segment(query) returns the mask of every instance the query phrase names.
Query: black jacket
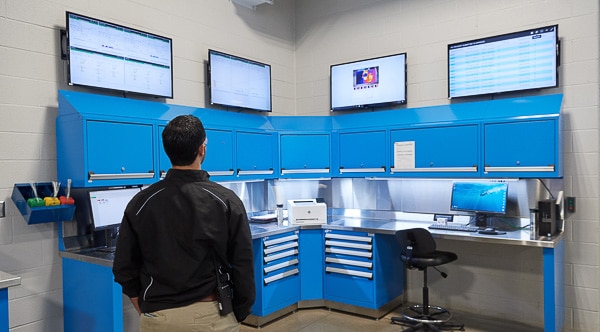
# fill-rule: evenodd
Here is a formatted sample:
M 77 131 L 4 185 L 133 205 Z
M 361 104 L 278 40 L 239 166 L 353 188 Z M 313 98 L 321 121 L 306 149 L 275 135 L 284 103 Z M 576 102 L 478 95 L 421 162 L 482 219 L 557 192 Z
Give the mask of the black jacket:
M 119 231 L 113 269 L 115 280 L 123 287 L 123 293 L 130 297 L 139 297 L 141 312 L 151 312 L 188 305 L 213 293 L 216 288 L 215 272 L 211 250 L 215 249 L 217 255 L 229 263 L 235 292 L 233 306 L 236 317 L 240 322 L 248 315 L 255 298 L 252 239 L 245 209 L 239 197 L 232 191 L 208 179 L 208 173 L 201 170 L 177 170 L 171 169 L 163 180 L 152 185 L 135 196 L 127 206 Z

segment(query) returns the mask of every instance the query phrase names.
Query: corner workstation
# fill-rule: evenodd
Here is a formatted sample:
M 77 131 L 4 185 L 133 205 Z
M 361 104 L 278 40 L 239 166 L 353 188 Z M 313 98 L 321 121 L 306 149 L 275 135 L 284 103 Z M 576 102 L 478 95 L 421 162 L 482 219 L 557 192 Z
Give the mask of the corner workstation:
M 520 246 L 540 249 L 543 259 L 543 289 L 538 300 L 543 306 L 543 326 L 546 331 L 561 331 L 564 317 L 564 279 L 563 206 L 561 115 L 562 94 L 433 107 L 327 117 L 274 117 L 235 114 L 235 126 L 231 125 L 232 113 L 60 90 L 57 138 L 59 180 L 73 179 L 72 195 L 79 206 L 72 219 L 59 222 L 59 247 L 63 263 L 64 313 L 65 331 L 77 331 L 84 326 L 91 331 L 121 331 L 124 327 L 121 287 L 114 282 L 111 271 L 114 239 L 118 234 L 119 219 L 104 224 L 94 202 L 109 194 L 111 202 L 122 201 L 160 178 L 170 166 L 160 147 L 160 132 L 169 119 L 179 114 L 196 114 L 205 122 L 209 143 L 222 145 L 215 153 L 234 153 L 229 165 L 206 163 L 202 168 L 213 174 L 210 178 L 237 192 L 248 210 L 253 240 L 257 299 L 245 324 L 259 327 L 301 308 L 324 307 L 378 319 L 406 301 L 406 276 L 394 237 L 396 231 L 415 227 L 426 228 L 438 239 L 483 245 Z M 397 167 L 398 142 L 414 142 L 415 167 Z M 295 200 L 310 202 L 315 199 L 326 205 L 322 216 L 307 220 Z M 514 136 L 535 137 L 550 144 L 552 153 L 540 153 L 536 141 L 511 145 L 503 138 L 508 131 Z M 437 153 L 439 145 L 448 145 L 473 159 L 466 160 Z M 278 203 L 282 203 L 287 220 L 280 224 L 270 218 Z M 370 157 L 357 158 L 350 146 L 381 146 L 383 151 L 360 149 Z M 116 158 L 95 158 L 95 150 L 108 148 Z M 451 225 L 475 227 L 476 231 L 433 229 Z M 145 151 L 147 164 L 130 167 L 141 160 L 134 151 Z M 540 211 L 540 202 L 549 202 L 553 212 Z M 93 297 L 97 305 L 89 307 L 84 299 Z M 294 166 L 298 155 L 303 156 L 304 165 Z M 501 155 L 505 164 L 489 165 Z M 258 159 L 263 165 L 240 166 Z M 364 162 L 373 160 L 379 167 L 363 166 Z M 486 151 L 488 146 L 503 146 L 502 150 Z M 144 136 L 128 128 L 144 128 Z M 243 173 L 244 168 L 267 171 Z M 415 128 L 413 118 L 424 119 Z M 142 168 L 147 176 L 140 178 Z

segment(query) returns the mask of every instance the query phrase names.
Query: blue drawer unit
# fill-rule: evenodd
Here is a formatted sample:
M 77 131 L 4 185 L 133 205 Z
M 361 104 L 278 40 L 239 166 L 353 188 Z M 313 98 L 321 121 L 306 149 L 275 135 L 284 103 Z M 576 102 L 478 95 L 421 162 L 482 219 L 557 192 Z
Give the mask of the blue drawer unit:
M 390 134 L 391 138 L 390 160 L 392 160 L 392 174 L 404 177 L 474 177 L 479 176 L 478 167 L 479 162 L 478 127 L 477 123 L 468 125 L 438 126 L 392 130 Z M 413 157 L 414 161 L 403 160 L 403 158 Z M 395 165 L 396 157 L 400 163 Z
M 370 309 L 378 309 L 402 294 L 404 280 L 402 264 L 396 249 L 397 245 L 393 235 L 387 235 L 331 230 L 324 231 L 325 251 L 325 299 L 331 301 L 363 307 Z
M 559 119 L 555 118 L 534 120 L 490 123 L 484 125 L 484 176 L 497 177 L 558 177 L 562 176 L 562 171 L 560 159 L 561 153 L 559 138 Z
M 317 133 L 313 134 L 307 133 L 303 134 L 293 133 L 280 133 L 280 140 L 281 177 L 293 178 L 296 177 L 304 178 L 309 177 L 329 177 L 331 173 L 330 170 L 330 134 L 324 133 Z
M 387 141 L 387 135 L 385 130 L 375 130 L 373 131 L 339 132 L 339 174 L 346 177 L 382 176 L 388 173 L 388 162 L 386 161 Z
M 257 293 L 256 300 L 252 308 L 252 314 L 256 316 L 265 316 L 290 306 L 294 305 L 298 302 L 300 297 L 299 242 L 298 232 L 288 232 L 254 240 L 253 244 L 255 264 L 255 271 L 256 289 Z
M 242 179 L 267 178 L 274 178 L 277 174 L 275 171 L 277 158 L 276 147 L 276 133 L 272 132 L 248 132 L 238 131 L 236 134 L 236 154 L 237 176 Z

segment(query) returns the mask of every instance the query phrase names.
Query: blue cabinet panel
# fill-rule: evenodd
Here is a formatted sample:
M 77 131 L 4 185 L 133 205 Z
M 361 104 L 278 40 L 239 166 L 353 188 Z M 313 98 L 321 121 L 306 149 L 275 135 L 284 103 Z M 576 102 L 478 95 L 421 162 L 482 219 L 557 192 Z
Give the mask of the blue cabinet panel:
M 339 174 L 350 177 L 354 176 L 377 175 L 387 174 L 388 164 L 386 160 L 387 142 L 386 130 L 374 130 L 376 131 L 342 132 L 339 133 Z
M 133 184 L 140 183 L 139 179 L 149 179 L 154 182 L 154 158 L 153 129 L 152 124 L 110 122 L 106 121 L 94 121 L 88 120 L 86 124 L 87 136 L 87 169 L 90 181 L 98 181 L 105 185 L 111 185 L 107 182 L 118 180 L 117 184 L 126 184 L 129 180 Z
M 559 158 L 558 119 L 541 119 L 537 120 L 518 121 L 498 123 L 489 123 L 484 125 L 484 174 L 488 176 L 541 177 L 552 177 L 559 176 L 560 162 Z
M 236 153 L 237 175 L 242 178 L 272 178 L 276 175 L 275 171 L 277 151 L 276 134 L 272 132 L 236 132 Z
M 201 168 L 208 171 L 211 177 L 229 177 L 234 175 L 234 155 L 233 134 L 233 130 L 228 130 L 206 129 L 207 139 L 208 137 L 207 150 L 207 155 Z M 220 178 L 213 178 L 213 180 L 217 180 Z
M 319 300 L 323 299 L 323 286 L 324 256 L 323 231 L 319 229 L 317 230 L 301 230 L 299 237 L 300 245 L 301 250 L 299 254 L 300 260 L 300 300 Z
M 390 132 L 391 140 L 390 157 L 392 161 L 392 173 L 404 176 L 427 176 L 434 177 L 445 176 L 478 176 L 479 153 L 478 138 L 478 124 L 466 125 L 442 126 L 393 130 Z M 395 143 L 407 143 L 414 142 L 414 165 L 395 165 Z
M 308 134 L 282 133 L 280 136 L 280 147 L 281 175 L 284 177 L 304 177 L 317 175 L 318 176 L 330 176 L 330 149 L 331 143 L 329 134 Z

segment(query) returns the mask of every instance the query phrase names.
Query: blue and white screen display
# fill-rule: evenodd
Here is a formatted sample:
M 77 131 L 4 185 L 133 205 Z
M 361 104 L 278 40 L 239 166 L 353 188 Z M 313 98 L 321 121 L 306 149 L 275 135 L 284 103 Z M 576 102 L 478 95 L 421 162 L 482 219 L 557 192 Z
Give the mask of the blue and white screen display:
M 487 213 L 502 214 L 506 213 L 506 206 L 508 186 L 507 183 L 493 182 L 455 182 L 453 185 L 451 199 L 451 210 L 458 211 L 466 211 Z
M 137 93 L 169 98 L 173 98 L 172 69 L 172 43 L 171 39 L 72 13 L 67 12 L 69 84 L 86 86 Z
M 140 188 L 134 188 L 112 189 L 104 190 L 90 191 L 89 193 L 92 216 L 93 224 L 95 230 L 103 229 L 120 225 L 124 214 L 125 209 L 130 200 L 138 193 L 140 192 Z
M 271 66 L 266 64 L 219 52 L 213 50 L 209 50 L 209 81 L 210 103 L 253 110 L 268 112 L 272 111 L 271 78 Z
M 448 98 L 460 97 L 552 87 L 558 86 L 558 76 L 557 72 L 558 60 L 558 25 L 545 27 L 448 45 Z
M 332 111 L 350 109 L 354 109 L 406 103 L 406 53 L 334 65 L 330 67 L 330 105 Z

